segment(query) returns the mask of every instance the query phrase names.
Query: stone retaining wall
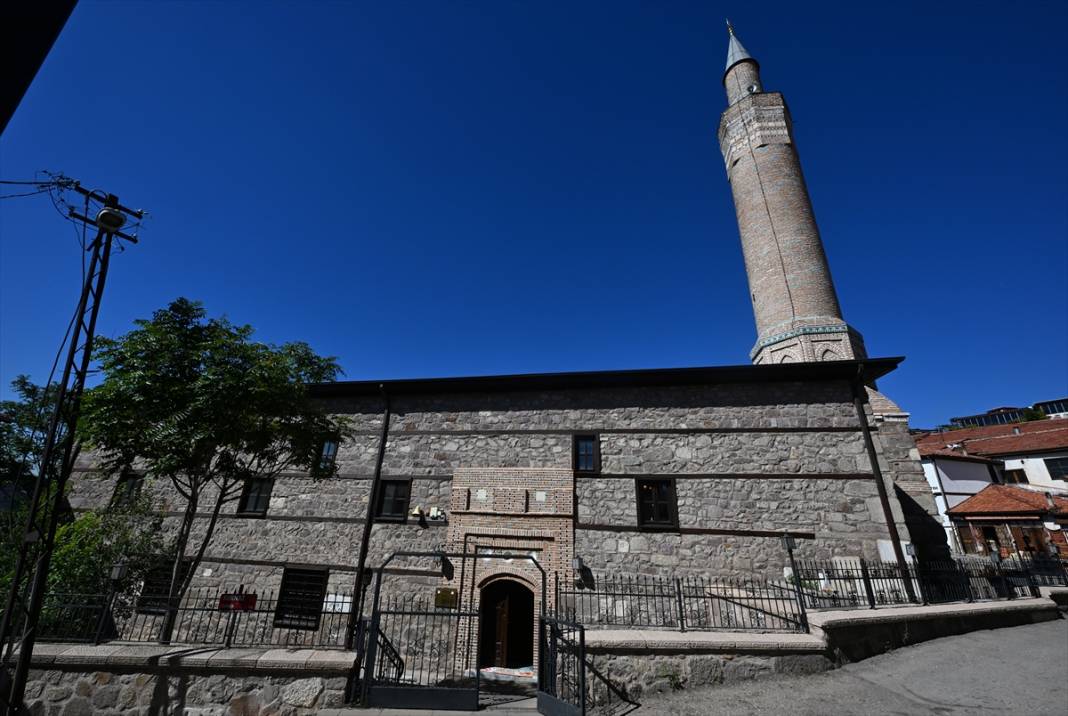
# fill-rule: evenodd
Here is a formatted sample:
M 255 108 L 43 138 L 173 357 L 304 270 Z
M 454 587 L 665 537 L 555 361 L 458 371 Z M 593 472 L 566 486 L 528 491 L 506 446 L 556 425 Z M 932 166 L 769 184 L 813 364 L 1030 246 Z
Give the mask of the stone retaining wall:
M 180 714 L 188 715 L 277 716 L 302 716 L 315 713 L 321 708 L 337 708 L 343 705 L 347 679 L 336 676 L 287 676 L 171 670 L 165 673 L 103 671 L 53 670 L 31 670 L 25 700 L 33 716 L 118 716 Z

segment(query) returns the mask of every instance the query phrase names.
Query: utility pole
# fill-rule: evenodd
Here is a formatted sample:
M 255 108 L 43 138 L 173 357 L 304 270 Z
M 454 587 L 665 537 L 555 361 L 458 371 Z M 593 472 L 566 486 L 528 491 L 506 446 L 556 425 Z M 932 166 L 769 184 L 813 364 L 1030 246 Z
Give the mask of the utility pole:
M 40 462 L 40 473 L 36 479 L 13 579 L 0 622 L 0 716 L 21 716 L 27 713 L 23 699 L 45 593 L 56 531 L 63 503 L 65 486 L 72 470 L 75 457 L 76 430 L 81 399 L 90 362 L 94 335 L 113 245 L 116 238 L 137 244 L 137 238 L 120 231 L 128 217 L 143 218 L 144 213 L 122 206 L 114 195 L 85 190 L 77 183 L 64 179 L 56 180 L 56 185 L 72 189 L 86 197 L 103 205 L 94 218 L 70 210 L 70 218 L 97 229 L 96 237 L 86 249 L 90 257 L 70 335 L 70 342 Z

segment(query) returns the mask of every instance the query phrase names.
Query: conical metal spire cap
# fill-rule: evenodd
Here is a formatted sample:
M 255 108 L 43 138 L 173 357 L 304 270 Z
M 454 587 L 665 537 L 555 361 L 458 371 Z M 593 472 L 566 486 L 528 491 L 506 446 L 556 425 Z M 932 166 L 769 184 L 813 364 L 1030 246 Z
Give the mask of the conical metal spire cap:
M 735 34 L 734 29 L 729 20 L 727 20 L 727 25 L 729 36 L 729 41 L 727 59 L 724 74 L 729 71 L 732 67 L 740 62 L 747 60 L 756 62 L 741 43 Z

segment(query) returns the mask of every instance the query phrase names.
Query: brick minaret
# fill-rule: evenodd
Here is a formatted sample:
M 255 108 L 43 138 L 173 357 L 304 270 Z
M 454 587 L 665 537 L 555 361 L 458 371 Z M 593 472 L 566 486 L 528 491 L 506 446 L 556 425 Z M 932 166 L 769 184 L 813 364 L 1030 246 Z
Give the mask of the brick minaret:
M 758 334 L 750 356 L 754 364 L 852 359 L 866 357 L 862 337 L 843 320 L 795 146 L 789 111 L 781 93 L 763 91 L 757 61 L 748 54 L 729 25 L 729 46 L 724 81 L 729 106 L 722 115 L 718 135 L 734 200 Z

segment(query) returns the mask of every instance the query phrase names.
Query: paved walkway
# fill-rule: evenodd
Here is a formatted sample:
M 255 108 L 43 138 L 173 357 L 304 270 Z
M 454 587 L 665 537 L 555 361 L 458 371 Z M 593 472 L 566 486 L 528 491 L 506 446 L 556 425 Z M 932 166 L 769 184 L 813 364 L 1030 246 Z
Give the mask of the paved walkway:
M 875 714 L 1002 716 L 1065 716 L 1068 712 L 1068 621 L 1060 620 L 1038 624 L 978 632 L 935 640 L 898 650 L 819 675 L 803 677 L 781 677 L 722 687 L 709 687 L 643 698 L 639 716 L 714 716 L 718 714 L 737 716 L 786 714 L 790 716 L 870 716 Z

